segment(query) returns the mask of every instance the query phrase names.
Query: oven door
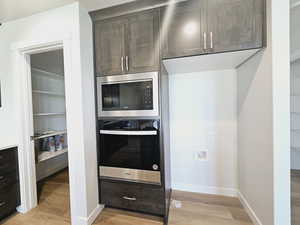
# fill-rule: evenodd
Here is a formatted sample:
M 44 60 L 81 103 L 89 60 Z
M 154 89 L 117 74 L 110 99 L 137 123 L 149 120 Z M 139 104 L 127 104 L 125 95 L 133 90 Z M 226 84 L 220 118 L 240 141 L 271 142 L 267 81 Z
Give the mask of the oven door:
M 155 183 L 160 183 L 160 162 L 159 139 L 158 131 L 154 130 L 138 131 L 110 130 L 100 130 L 100 176 L 117 178 Z
M 97 79 L 98 112 L 98 117 L 130 117 L 153 116 L 159 116 L 158 99 L 158 72 L 152 72 L 150 73 L 145 73 L 126 75 L 115 76 L 99 77 Z

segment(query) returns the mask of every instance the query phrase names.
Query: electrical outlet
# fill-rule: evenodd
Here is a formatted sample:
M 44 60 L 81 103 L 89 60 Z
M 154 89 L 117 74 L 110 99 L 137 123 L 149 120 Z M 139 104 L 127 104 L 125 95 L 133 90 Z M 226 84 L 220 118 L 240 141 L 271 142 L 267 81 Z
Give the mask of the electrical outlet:
M 206 150 L 201 150 L 203 151 L 196 152 L 195 155 L 195 159 L 197 160 L 206 161 L 207 159 L 208 151 Z

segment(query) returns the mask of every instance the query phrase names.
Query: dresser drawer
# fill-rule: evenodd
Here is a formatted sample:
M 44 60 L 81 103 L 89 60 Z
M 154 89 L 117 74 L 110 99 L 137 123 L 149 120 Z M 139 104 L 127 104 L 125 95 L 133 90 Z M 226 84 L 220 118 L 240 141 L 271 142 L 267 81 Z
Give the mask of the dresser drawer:
M 150 185 L 131 183 L 124 183 L 117 181 L 101 181 L 101 197 L 102 203 L 108 206 L 119 208 L 126 209 L 148 213 L 152 214 L 163 215 L 164 213 L 164 190 L 160 187 L 155 187 L 154 185 Z
M 9 149 L 5 150 L 1 150 L 0 153 L 0 164 L 7 162 L 15 161 L 16 159 L 16 149 Z
M 17 168 L 15 167 L 17 166 L 16 163 L 12 162 L 3 162 L 5 163 L 0 163 L 0 172 L 1 174 L 6 173 L 13 172 L 11 171 L 16 171 Z
M 10 214 L 15 211 L 16 208 L 19 204 L 18 190 L 18 186 L 17 185 L 13 185 L 10 189 L 10 190 L 4 193 L 1 193 L 0 191 L 0 219 L 2 219 Z
M 1 192 L 6 192 L 8 188 L 9 189 L 10 189 L 12 185 L 16 184 L 18 181 L 17 172 L 15 171 L 8 173 L 0 173 L 0 194 L 1 196 Z
M 8 172 L 16 170 L 17 166 L 17 153 L 16 149 L 7 149 L 9 150 L 4 150 L 0 151 L 0 174 L 5 173 L 3 172 Z

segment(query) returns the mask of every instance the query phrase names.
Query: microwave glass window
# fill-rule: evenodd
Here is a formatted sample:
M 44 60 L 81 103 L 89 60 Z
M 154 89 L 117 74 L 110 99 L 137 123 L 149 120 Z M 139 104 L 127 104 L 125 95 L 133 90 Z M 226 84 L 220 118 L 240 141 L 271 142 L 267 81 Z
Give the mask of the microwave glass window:
M 152 81 L 141 81 L 139 82 L 118 83 L 112 84 L 102 84 L 102 105 L 104 111 L 111 111 L 134 110 L 153 110 L 153 88 Z

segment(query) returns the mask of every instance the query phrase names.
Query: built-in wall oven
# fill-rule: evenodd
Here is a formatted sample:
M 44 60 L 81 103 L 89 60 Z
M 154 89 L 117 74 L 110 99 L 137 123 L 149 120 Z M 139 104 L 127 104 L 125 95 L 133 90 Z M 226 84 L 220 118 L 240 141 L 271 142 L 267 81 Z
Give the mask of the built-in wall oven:
M 104 177 L 124 179 L 133 181 L 154 183 L 159 184 L 161 183 L 160 163 L 160 147 L 159 120 L 99 120 L 100 134 L 100 152 L 99 156 L 100 170 L 100 176 Z
M 159 115 L 159 96 L 158 92 L 159 88 L 158 79 L 158 72 L 151 72 L 147 73 L 143 73 L 113 76 L 97 77 L 98 113 L 98 117 L 134 117 L 157 116 Z

